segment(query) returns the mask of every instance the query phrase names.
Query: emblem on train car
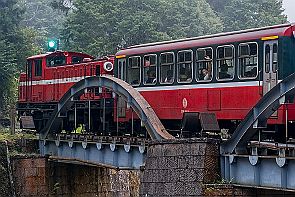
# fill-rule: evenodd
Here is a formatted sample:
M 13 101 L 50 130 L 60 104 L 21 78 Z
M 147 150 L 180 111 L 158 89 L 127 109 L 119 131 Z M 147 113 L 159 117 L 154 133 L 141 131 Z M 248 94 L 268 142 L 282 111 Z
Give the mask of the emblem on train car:
M 184 109 L 187 108 L 188 103 L 186 98 L 183 98 L 182 103 Z

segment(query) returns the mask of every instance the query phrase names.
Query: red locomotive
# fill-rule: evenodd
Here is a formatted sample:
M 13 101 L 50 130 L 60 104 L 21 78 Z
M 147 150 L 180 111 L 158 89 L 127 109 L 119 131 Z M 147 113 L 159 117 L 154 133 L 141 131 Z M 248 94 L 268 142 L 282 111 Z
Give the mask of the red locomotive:
M 18 111 L 20 117 L 25 116 L 29 116 L 33 117 L 35 128 L 38 132 L 43 128 L 50 116 L 57 103 L 60 99 L 71 86 L 85 77 L 94 76 L 98 76 L 101 74 L 113 74 L 113 68 L 114 56 L 106 57 L 95 60 L 92 56 L 83 53 L 71 52 L 57 51 L 54 52 L 38 55 L 27 58 L 26 71 L 25 73 L 21 73 L 20 78 L 19 92 Z M 69 110 L 67 116 L 68 117 L 63 123 L 63 130 L 70 131 L 79 124 L 91 123 L 90 128 L 85 128 L 88 130 L 98 130 L 102 108 L 101 99 L 102 97 L 107 99 L 106 104 L 108 108 L 112 108 L 113 103 L 111 94 L 100 88 L 92 90 L 89 90 L 75 102 L 75 109 Z M 111 115 L 108 111 L 106 115 Z M 91 112 L 92 116 L 88 117 Z
M 144 96 L 166 127 L 171 130 L 179 130 L 183 114 L 187 112 L 194 112 L 198 113 L 207 112 L 215 114 L 220 127 L 233 130 L 260 98 L 265 94 L 281 80 L 295 72 L 295 24 L 290 24 L 233 32 L 185 39 L 132 46 L 118 52 L 115 61 L 115 76 L 124 80 L 130 84 Z M 273 131 L 280 131 L 282 126 L 285 122 L 285 107 L 282 106 L 269 121 L 269 128 Z M 291 104 L 288 108 L 288 121 L 295 121 L 295 106 Z M 130 121 L 131 116 L 127 109 L 125 121 Z

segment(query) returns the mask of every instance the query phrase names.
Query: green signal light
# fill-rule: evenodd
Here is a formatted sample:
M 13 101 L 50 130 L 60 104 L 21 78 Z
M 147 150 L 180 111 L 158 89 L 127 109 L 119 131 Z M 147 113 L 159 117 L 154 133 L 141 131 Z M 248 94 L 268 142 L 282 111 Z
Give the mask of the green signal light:
M 52 47 L 51 48 L 55 46 L 55 42 L 53 41 L 49 41 L 48 45 L 50 46 L 48 47 Z
M 57 50 L 59 50 L 59 39 L 49 39 L 47 43 L 47 47 L 49 52 L 53 52 Z

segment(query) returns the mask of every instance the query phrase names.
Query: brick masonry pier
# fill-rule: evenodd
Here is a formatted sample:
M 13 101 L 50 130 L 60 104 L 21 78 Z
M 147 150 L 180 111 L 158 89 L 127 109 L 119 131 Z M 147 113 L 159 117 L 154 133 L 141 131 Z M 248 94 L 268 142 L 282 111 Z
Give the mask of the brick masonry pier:
M 16 192 L 19 197 L 50 197 L 54 196 L 71 197 L 132 197 L 139 196 L 139 171 L 118 170 L 102 168 L 92 166 L 88 166 L 69 164 L 54 162 L 49 162 L 47 158 L 43 157 L 34 157 L 26 158 L 18 157 L 13 159 L 13 171 L 14 175 Z

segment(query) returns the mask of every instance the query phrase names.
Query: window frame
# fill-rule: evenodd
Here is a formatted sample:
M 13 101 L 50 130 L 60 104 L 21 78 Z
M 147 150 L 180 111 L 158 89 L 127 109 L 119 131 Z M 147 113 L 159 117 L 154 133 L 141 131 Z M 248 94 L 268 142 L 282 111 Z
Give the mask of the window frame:
M 214 51 L 213 47 L 203 47 L 201 48 L 197 48 L 196 50 L 195 59 L 196 57 L 195 66 L 196 64 L 195 68 L 196 66 L 195 71 L 195 81 L 203 83 L 210 82 L 213 80 L 214 72 L 215 69 L 214 64 Z M 198 74 L 199 68 L 200 67 L 196 65 L 198 65 L 198 50 L 201 50 L 204 49 L 202 50 L 211 49 L 212 54 L 211 63 L 212 63 L 211 78 L 210 80 L 199 80 Z
M 159 59 L 160 57 L 159 66 L 159 75 L 160 81 L 159 79 L 160 84 L 167 84 L 165 85 L 169 84 L 173 84 L 175 81 L 175 62 L 176 64 L 175 57 L 175 53 L 172 51 L 168 51 L 170 52 L 166 52 L 160 53 Z M 161 72 L 162 64 L 161 59 L 162 55 L 164 55 L 165 54 L 172 54 L 173 58 L 173 63 L 170 65 L 173 65 L 173 81 L 171 82 L 162 82 L 162 77 L 161 79 L 162 74 Z
M 144 55 L 143 59 L 143 63 L 142 65 L 143 69 L 142 70 L 143 78 L 145 79 L 145 57 L 150 56 L 155 56 L 155 65 L 154 63 L 156 75 L 155 79 L 156 79 L 155 83 L 147 83 L 145 82 L 147 81 L 143 80 L 143 84 L 149 86 L 147 85 L 151 85 L 153 86 L 157 84 L 158 80 L 157 67 L 158 67 L 157 65 L 158 61 L 157 58 L 157 54 L 153 54 L 155 53 L 151 54 L 148 54 Z
M 246 42 L 244 43 L 240 43 L 238 46 L 238 75 L 237 75 L 240 80 L 255 79 L 258 77 L 259 69 L 259 47 L 257 42 Z M 254 77 L 241 77 L 240 74 L 241 69 L 240 60 L 240 45 L 244 45 L 242 44 L 256 44 L 256 52 L 257 50 L 256 56 L 257 60 L 257 64 L 256 68 L 257 68 L 256 72 L 256 76 Z M 249 55 L 248 57 L 250 57 Z
M 193 76 L 194 78 L 193 74 L 194 66 L 193 67 L 194 62 L 193 57 L 194 59 L 193 50 L 191 49 L 185 49 L 187 50 L 182 50 L 177 52 L 177 59 L 176 63 L 177 69 L 176 67 L 177 75 L 177 83 L 182 84 L 188 84 L 193 82 Z M 191 80 L 189 81 L 179 81 L 179 61 L 178 63 L 179 57 L 179 53 L 181 53 L 182 52 L 191 52 Z M 186 61 L 182 62 L 185 63 L 185 62 Z
M 236 65 L 235 64 L 235 46 L 233 44 L 230 44 L 226 45 L 221 45 L 216 47 L 216 57 L 215 62 L 216 66 L 215 70 L 216 68 L 216 80 L 219 81 L 233 81 L 235 77 L 236 72 L 235 69 Z M 233 70 L 234 72 L 232 78 L 219 79 L 219 69 L 220 65 L 218 65 L 217 61 L 221 61 L 220 60 L 218 57 L 218 49 L 222 47 L 228 47 L 228 46 L 232 48 L 233 49 L 232 51 L 233 57 L 232 55 L 233 66 Z M 226 59 L 225 57 L 224 59 Z
M 130 85 L 135 87 L 140 86 L 141 82 L 141 69 L 142 63 L 141 56 L 137 55 L 135 56 L 129 56 L 127 60 L 128 65 L 127 68 L 128 70 L 133 68 L 132 67 L 131 65 L 129 68 L 129 59 L 132 58 L 137 58 L 138 56 L 139 60 L 139 67 L 138 65 L 139 71 L 139 80 L 138 84 L 131 84 L 131 82 L 129 82 L 129 77 L 127 80 Z M 130 75 L 130 72 L 129 73 Z

